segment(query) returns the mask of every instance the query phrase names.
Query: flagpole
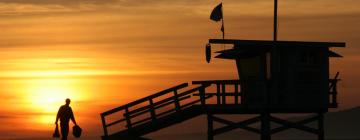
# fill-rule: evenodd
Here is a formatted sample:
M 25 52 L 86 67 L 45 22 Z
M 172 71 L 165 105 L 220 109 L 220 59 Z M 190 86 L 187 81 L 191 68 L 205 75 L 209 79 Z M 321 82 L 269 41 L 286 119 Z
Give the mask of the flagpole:
M 221 2 L 222 4 L 221 12 L 222 16 L 222 23 L 223 35 L 223 39 L 224 41 L 225 34 L 224 21 L 223 7 L 223 2 Z
M 224 41 L 225 34 L 224 21 L 222 18 L 222 22 L 223 34 L 223 39 Z
M 222 28 L 221 26 L 222 30 L 222 35 L 224 41 L 225 39 L 225 33 L 224 20 L 223 7 L 223 2 L 221 2 L 222 6 L 221 8 L 222 20 Z M 227 45 L 223 44 L 223 48 L 225 51 L 226 46 Z
M 270 77 L 274 77 L 275 78 L 270 78 L 274 80 L 273 81 L 274 85 L 278 85 L 279 81 L 277 77 L 279 76 L 279 70 L 280 64 L 279 59 L 280 61 L 280 56 L 278 56 L 277 40 L 278 24 L 278 0 L 274 0 L 274 32 L 273 37 L 274 45 L 272 50 L 270 54 L 270 59 L 269 57 L 271 64 L 271 69 L 270 67 L 271 74 L 270 72 Z M 272 89 L 272 93 L 278 93 L 278 87 L 274 87 L 276 88 Z M 269 98 L 268 99 L 269 101 Z
M 278 22 L 278 16 L 277 18 L 278 14 L 278 0 L 274 0 L 274 31 L 273 38 L 274 36 L 273 40 L 276 41 L 277 41 L 277 34 L 278 28 L 277 30 L 278 26 L 277 28 Z

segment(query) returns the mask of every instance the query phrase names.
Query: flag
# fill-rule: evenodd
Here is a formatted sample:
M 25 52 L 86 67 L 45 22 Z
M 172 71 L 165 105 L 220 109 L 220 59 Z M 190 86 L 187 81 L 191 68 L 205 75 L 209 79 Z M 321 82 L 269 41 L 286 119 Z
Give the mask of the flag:
M 221 30 L 222 32 L 223 40 L 225 35 L 224 22 L 222 8 L 222 3 L 219 4 L 219 5 L 214 8 L 210 16 L 210 19 L 217 22 L 221 20 L 222 22 Z
M 219 4 L 219 5 L 214 8 L 210 16 L 210 19 L 217 22 L 221 20 L 223 18 L 222 7 L 222 3 Z

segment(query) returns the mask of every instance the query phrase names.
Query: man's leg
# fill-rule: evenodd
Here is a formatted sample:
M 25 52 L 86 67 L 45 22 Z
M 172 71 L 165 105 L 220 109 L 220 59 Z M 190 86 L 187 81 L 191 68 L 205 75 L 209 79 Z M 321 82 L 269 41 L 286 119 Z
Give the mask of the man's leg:
M 69 130 L 69 124 L 61 124 L 61 130 L 62 140 L 67 140 L 67 138 Z

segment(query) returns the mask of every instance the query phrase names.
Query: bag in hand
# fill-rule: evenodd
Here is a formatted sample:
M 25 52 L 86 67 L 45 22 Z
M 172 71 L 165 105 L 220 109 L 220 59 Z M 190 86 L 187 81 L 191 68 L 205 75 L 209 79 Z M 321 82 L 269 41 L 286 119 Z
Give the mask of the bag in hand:
M 76 126 L 73 126 L 73 133 L 74 137 L 79 138 L 81 136 L 82 130 L 78 125 L 74 125 Z
M 59 128 L 58 130 L 58 125 L 56 124 L 55 130 L 53 134 L 54 139 L 55 138 L 59 138 L 60 137 Z

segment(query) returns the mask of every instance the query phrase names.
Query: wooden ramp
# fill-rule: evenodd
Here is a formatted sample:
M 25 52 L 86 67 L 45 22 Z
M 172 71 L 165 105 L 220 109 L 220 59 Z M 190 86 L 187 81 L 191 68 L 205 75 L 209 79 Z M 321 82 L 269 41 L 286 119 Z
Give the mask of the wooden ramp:
M 244 91 L 240 93 L 240 88 L 250 84 L 243 81 L 237 80 L 213 80 L 211 81 L 194 81 L 190 87 L 187 83 L 181 84 L 152 95 L 102 113 L 101 116 L 104 132 L 103 140 L 137 140 L 144 140 L 143 136 L 150 133 L 182 122 L 203 114 L 208 115 L 208 139 L 212 140 L 215 135 L 229 131 L 237 128 L 241 128 L 247 130 L 264 135 L 261 139 L 268 140 L 269 135 L 291 128 L 296 128 L 316 134 L 323 135 L 322 126 L 317 129 L 310 128 L 304 125 L 309 122 L 318 120 L 321 124 L 323 114 L 328 110 L 301 110 L 282 108 L 249 108 L 244 100 L 243 94 L 248 94 Z M 291 122 L 279 119 L 270 115 L 272 113 L 315 113 L 319 114 L 317 117 L 308 119 L 303 122 Z M 260 116 L 237 123 L 225 120 L 215 116 L 217 114 L 259 114 Z M 337 79 L 336 78 L 329 81 L 329 108 L 337 106 L 336 97 L 337 93 L 336 88 Z M 270 126 L 266 127 L 262 124 L 270 123 L 270 121 L 285 125 L 271 130 Z M 223 128 L 214 129 L 211 124 L 216 121 L 228 125 Z M 261 122 L 262 128 L 251 128 L 249 125 Z M 258 82 L 255 84 L 263 87 L 264 82 Z
M 202 114 L 201 108 L 193 106 L 185 109 L 182 109 L 181 114 L 176 113 L 172 113 L 163 117 L 159 118 L 155 121 L 149 121 L 140 125 L 133 127 L 134 128 L 124 130 L 108 136 L 109 137 L 103 137 L 103 139 L 110 140 L 125 139 L 129 139 L 133 140 L 133 139 L 161 129 L 192 118 Z
M 199 106 L 194 106 L 200 103 L 211 97 L 211 95 L 207 95 L 205 98 L 205 88 L 211 85 L 202 85 L 190 88 L 189 88 L 187 83 L 184 83 L 177 86 L 173 87 L 152 95 L 130 103 L 125 105 L 108 111 L 101 114 L 105 136 L 101 136 L 103 140 L 128 139 L 140 139 L 141 136 L 175 124 L 189 119 L 195 117 L 204 113 L 204 110 Z M 195 94 L 201 95 L 199 93 L 203 93 L 201 97 L 191 98 Z M 109 132 L 112 126 L 114 130 L 113 132 Z

